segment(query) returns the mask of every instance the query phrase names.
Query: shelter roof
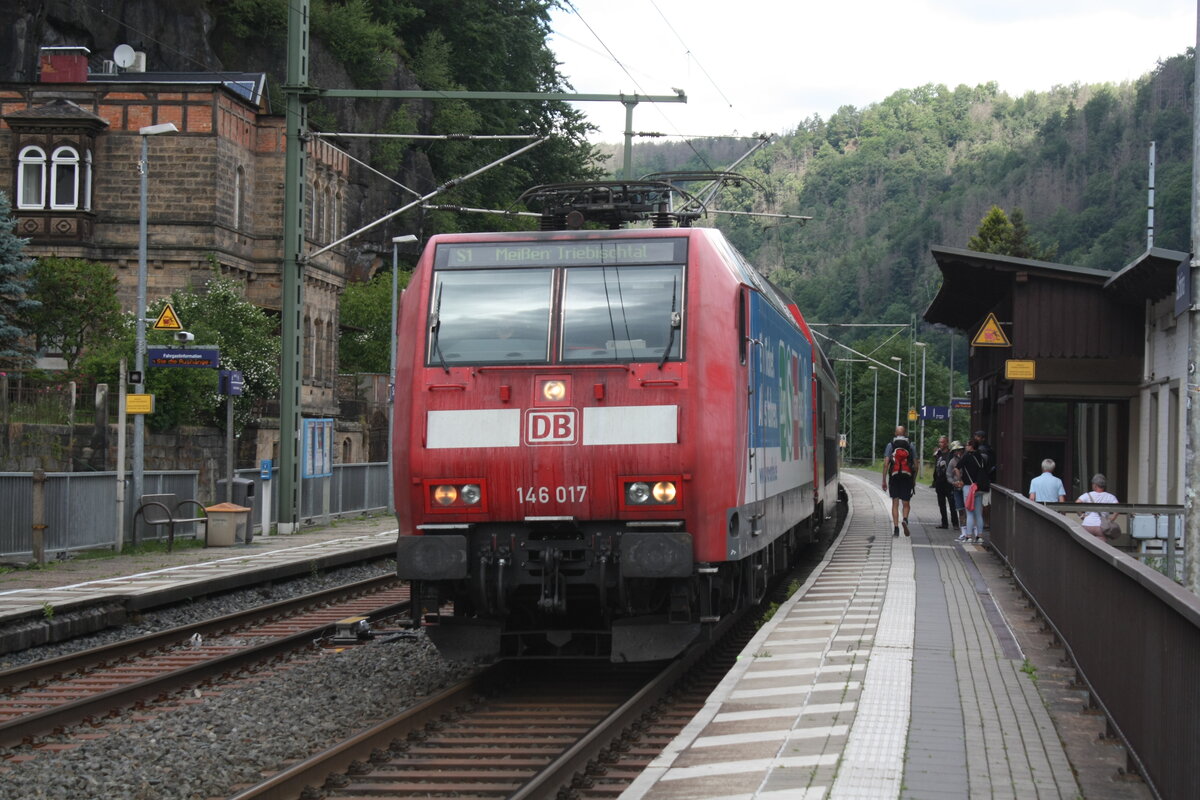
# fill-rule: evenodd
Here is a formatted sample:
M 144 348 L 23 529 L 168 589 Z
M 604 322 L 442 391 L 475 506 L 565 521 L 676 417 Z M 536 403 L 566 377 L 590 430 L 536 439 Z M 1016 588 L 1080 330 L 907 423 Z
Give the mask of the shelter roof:
M 943 283 L 937 295 L 923 314 L 924 319 L 932 323 L 941 323 L 963 331 L 973 328 L 995 306 L 998 297 L 1008 293 L 1012 284 L 1019 275 L 1024 277 L 1037 276 L 1053 280 L 1089 284 L 1101 288 L 1115 274 L 1109 271 L 933 245 L 931 251 L 943 276 Z
M 1155 302 L 1174 294 L 1176 290 L 1176 271 L 1179 263 L 1190 258 L 1188 253 L 1160 248 L 1151 247 L 1109 279 L 1105 285 L 1105 289 L 1114 293 L 1117 298 L 1125 302 L 1140 304 L 1145 301 Z

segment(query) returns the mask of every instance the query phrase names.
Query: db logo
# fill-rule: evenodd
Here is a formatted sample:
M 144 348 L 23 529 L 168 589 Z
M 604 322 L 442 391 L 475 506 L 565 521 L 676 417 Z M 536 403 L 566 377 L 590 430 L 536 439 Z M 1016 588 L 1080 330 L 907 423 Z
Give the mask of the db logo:
M 529 445 L 563 445 L 578 443 L 577 409 L 556 409 L 543 411 L 528 410 L 525 421 L 525 443 Z

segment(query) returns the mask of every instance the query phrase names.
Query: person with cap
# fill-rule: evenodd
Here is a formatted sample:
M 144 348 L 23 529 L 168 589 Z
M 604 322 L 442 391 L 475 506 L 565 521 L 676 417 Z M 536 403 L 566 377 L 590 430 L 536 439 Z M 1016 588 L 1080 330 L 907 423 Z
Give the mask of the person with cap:
M 1115 504 L 1119 502 L 1118 498 L 1106 490 L 1106 476 L 1098 472 L 1091 479 L 1091 491 L 1080 496 L 1075 502 L 1080 503 L 1102 503 Z M 1083 528 L 1098 539 L 1106 540 L 1103 529 L 1104 522 L 1115 520 L 1116 514 L 1104 514 L 1094 511 L 1090 511 L 1085 514 L 1081 523 Z
M 1052 459 L 1046 458 L 1041 463 L 1042 473 L 1030 481 L 1029 497 L 1032 501 L 1040 503 L 1065 502 L 1065 489 L 1061 480 L 1053 474 L 1056 464 Z
M 965 512 L 965 505 L 961 472 L 960 467 L 962 457 L 964 453 L 964 446 L 959 440 L 954 440 L 949 444 L 950 456 L 947 468 L 947 474 L 952 490 L 952 498 L 954 513 L 954 527 L 959 528 L 961 536 L 965 536 L 966 529 Z

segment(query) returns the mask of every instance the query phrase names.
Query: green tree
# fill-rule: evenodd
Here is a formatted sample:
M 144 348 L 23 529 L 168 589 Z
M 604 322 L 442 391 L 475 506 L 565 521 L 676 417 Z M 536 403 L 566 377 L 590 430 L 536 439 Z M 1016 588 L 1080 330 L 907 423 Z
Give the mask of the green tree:
M 23 328 L 21 320 L 37 306 L 36 301 L 29 297 L 30 279 L 28 274 L 32 266 L 32 260 L 24 255 L 24 248 L 27 241 L 14 235 L 16 221 L 11 215 L 11 205 L 6 194 L 0 190 L 0 364 L 14 367 L 28 361 L 31 354 L 25 341 L 28 332 Z
M 370 282 L 349 284 L 341 298 L 339 346 L 339 369 L 348 373 L 362 372 L 390 373 L 391 298 L 392 274 L 388 272 L 379 272 Z M 409 274 L 403 271 L 399 276 L 399 288 L 407 286 Z
M 1025 220 L 1023 211 L 1018 207 L 1013 210 L 1011 217 L 997 206 L 993 206 L 982 220 L 977 233 L 968 240 L 968 249 L 983 252 L 1037 260 L 1050 261 L 1056 256 L 1057 246 L 1043 247 L 1033 239 Z
M 252 419 L 255 402 L 261 399 L 272 399 L 278 396 L 279 382 L 277 369 L 280 350 L 276 321 L 245 298 L 242 285 L 234 279 L 216 276 L 199 289 L 190 288 L 174 292 L 169 298 L 149 305 L 147 317 L 157 316 L 169 300 L 184 327 L 195 336 L 195 345 L 219 347 L 221 368 L 242 371 L 244 379 L 243 394 L 234 399 L 235 428 L 239 430 Z M 218 370 L 190 368 L 151 368 L 146 370 L 146 389 L 155 396 L 155 412 L 148 417 L 147 424 L 153 431 L 168 430 L 182 425 L 223 426 L 225 397 L 218 394 Z M 135 321 L 131 313 L 125 317 L 122 334 L 110 347 L 87 354 L 82 361 L 84 371 L 99 380 L 117 381 L 118 359 L 125 358 L 132 364 L 135 344 Z M 147 331 L 147 346 L 176 346 L 170 333 L 158 331 Z
M 110 340 L 120 332 L 122 312 L 117 295 L 118 280 L 109 265 L 85 260 L 50 257 L 37 259 L 30 273 L 32 280 L 31 297 L 41 304 L 26 315 L 29 332 L 37 337 L 39 349 L 48 347 L 57 348 L 66 362 L 68 371 L 74 370 L 83 351 L 87 348 Z
M 977 233 L 969 239 L 967 245 L 968 249 L 980 252 L 1007 255 L 1012 247 L 1014 232 L 1013 225 L 1004 211 L 999 206 L 993 206 L 982 219 Z

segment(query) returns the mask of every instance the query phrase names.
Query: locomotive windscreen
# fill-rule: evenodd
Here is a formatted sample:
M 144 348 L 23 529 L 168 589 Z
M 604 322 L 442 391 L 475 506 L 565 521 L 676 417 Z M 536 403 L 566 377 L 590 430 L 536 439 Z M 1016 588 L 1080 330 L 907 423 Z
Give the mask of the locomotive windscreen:
M 649 239 L 645 240 L 494 244 L 454 244 L 438 246 L 430 304 L 426 357 L 428 365 L 572 363 L 618 361 L 663 361 L 682 357 L 686 239 Z

